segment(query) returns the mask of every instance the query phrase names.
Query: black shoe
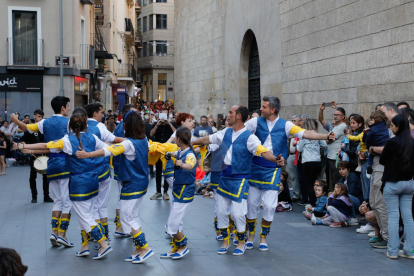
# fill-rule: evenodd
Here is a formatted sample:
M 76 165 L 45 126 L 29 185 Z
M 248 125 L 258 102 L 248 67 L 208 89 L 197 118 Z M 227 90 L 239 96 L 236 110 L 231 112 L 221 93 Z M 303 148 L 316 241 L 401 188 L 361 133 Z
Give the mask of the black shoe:
M 32 203 L 37 203 L 37 198 L 32 198 L 31 204 Z
M 152 178 L 153 178 L 157 175 L 155 173 L 151 173 L 150 176 Z
M 55 201 L 53 199 L 48 196 L 44 198 L 44 202 L 48 203 L 52 203 Z

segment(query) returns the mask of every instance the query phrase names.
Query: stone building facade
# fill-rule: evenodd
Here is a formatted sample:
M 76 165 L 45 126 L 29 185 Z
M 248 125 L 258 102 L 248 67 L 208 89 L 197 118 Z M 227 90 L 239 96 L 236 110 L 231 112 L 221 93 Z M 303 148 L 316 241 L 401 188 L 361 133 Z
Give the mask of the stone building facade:
M 378 102 L 390 101 L 414 101 L 414 4 L 412 0 L 262 0 L 258 1 L 244 0 L 175 0 L 175 102 L 179 112 L 186 111 L 196 115 L 226 113 L 232 105 L 240 103 L 254 109 L 259 96 L 271 95 L 278 96 L 282 102 L 281 116 L 288 117 L 294 114 L 307 114 L 317 118 L 320 103 L 335 100 L 350 113 L 359 113 L 367 117 Z

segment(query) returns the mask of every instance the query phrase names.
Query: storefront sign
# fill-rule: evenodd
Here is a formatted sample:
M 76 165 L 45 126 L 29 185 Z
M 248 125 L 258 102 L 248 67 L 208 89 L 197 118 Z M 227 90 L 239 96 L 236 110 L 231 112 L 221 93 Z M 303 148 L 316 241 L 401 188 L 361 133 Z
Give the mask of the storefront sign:
M 69 66 L 70 64 L 70 58 L 68 57 L 63 57 L 63 66 Z M 60 66 L 60 56 L 55 56 L 55 66 Z
M 0 91 L 4 91 L 11 92 L 15 91 L 24 92 L 42 92 L 43 88 L 43 75 L 26 75 L 6 74 L 0 74 Z
M 79 77 L 75 77 L 75 94 L 77 94 L 88 95 L 89 91 L 89 80 L 84 78 Z

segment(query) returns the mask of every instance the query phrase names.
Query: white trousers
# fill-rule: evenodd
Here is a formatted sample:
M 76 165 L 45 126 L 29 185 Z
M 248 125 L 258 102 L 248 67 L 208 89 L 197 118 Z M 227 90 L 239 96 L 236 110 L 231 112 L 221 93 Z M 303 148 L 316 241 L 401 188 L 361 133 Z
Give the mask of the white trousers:
M 218 201 L 217 196 L 218 192 L 217 194 L 217 189 L 212 190 L 214 191 L 215 206 L 214 211 L 214 218 L 217 218 L 217 211 L 218 209 L 217 204 L 217 199 Z
M 249 191 L 247 202 L 247 219 L 257 219 L 261 203 L 263 202 L 263 207 L 262 218 L 267 221 L 272 222 L 274 216 L 278 201 L 278 190 L 262 190 L 254 186 L 250 186 Z
M 142 196 L 138 199 L 124 200 L 120 200 L 120 217 L 123 228 L 125 233 L 129 233 L 133 230 L 130 229 L 138 230 L 141 226 L 140 220 L 139 217 L 139 209 L 142 203 L 144 196 Z
M 118 180 L 117 182 L 119 194 L 118 195 L 118 199 L 116 207 L 117 210 L 121 209 L 120 208 L 120 199 L 122 187 L 122 181 L 120 181 Z
M 236 227 L 238 232 L 244 232 L 246 227 L 246 217 L 245 217 L 247 210 L 246 203 L 246 199 L 239 203 L 225 197 L 224 197 L 217 193 L 216 195 L 217 203 L 217 212 L 218 228 L 222 229 L 229 227 L 229 215 L 231 215 Z
M 171 235 L 173 235 L 179 232 L 183 231 L 183 219 L 188 210 L 189 207 L 191 203 L 183 203 L 173 202 L 171 208 L 167 224 L 167 233 Z
M 54 205 L 52 211 L 62 211 L 63 214 L 69 214 L 72 207 L 72 203 L 69 196 L 69 178 L 64 178 L 66 179 L 62 179 L 54 180 L 50 181 L 49 186 L 53 196 L 54 200 Z
M 171 211 L 173 203 L 173 187 L 174 177 L 168 177 L 170 178 L 166 178 L 166 180 L 169 186 L 169 188 L 171 192 L 171 196 L 169 202 L 170 200 L 170 211 Z
M 93 204 L 96 198 L 92 198 L 84 201 L 73 201 L 72 200 L 73 206 L 78 216 L 79 221 L 78 228 L 78 229 L 83 230 L 85 230 L 87 233 L 91 231 L 91 227 L 96 226 L 97 224 L 94 219 L 92 214 Z
M 93 216 L 95 220 L 98 220 L 102 218 L 107 218 L 108 216 L 108 208 L 110 192 L 111 182 L 111 178 L 108 178 L 99 183 L 99 190 L 98 195 L 94 197 L 95 200 L 93 206 Z

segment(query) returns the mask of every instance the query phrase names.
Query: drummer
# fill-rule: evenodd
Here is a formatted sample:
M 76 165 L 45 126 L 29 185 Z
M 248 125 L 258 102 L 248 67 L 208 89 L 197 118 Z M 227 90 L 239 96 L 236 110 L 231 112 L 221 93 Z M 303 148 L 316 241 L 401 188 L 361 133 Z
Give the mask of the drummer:
M 52 246 L 58 246 L 73 247 L 73 244 L 69 242 L 66 236 L 66 232 L 68 228 L 71 215 L 70 213 L 72 206 L 69 196 L 69 179 L 70 175 L 65 168 L 65 153 L 50 153 L 47 165 L 47 180 L 54 196 L 54 205 L 52 211 L 52 232 L 50 239 Z M 55 114 L 51 117 L 32 124 L 27 125 L 19 120 L 16 114 L 11 114 L 11 120 L 20 127 L 23 131 L 31 133 L 39 133 L 43 134 L 45 143 L 61 139 L 68 134 L 68 129 L 69 119 L 65 118 L 68 114 L 70 110 L 70 99 L 63 96 L 57 96 L 52 99 L 51 104 L 53 110 Z

